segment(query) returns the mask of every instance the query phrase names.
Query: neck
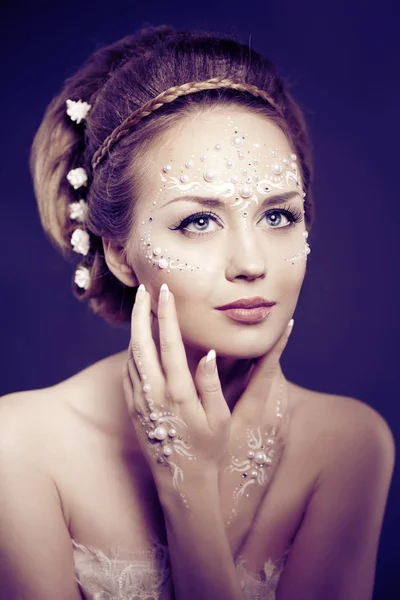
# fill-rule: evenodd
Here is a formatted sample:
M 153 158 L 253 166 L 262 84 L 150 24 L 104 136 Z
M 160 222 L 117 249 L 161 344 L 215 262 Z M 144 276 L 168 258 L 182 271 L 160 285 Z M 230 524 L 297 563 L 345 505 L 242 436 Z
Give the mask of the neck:
M 223 357 L 217 357 L 217 369 L 223 394 L 231 412 L 245 389 L 254 366 L 255 359 Z M 199 350 L 185 344 L 185 348 L 188 366 L 190 372 L 192 376 L 193 380 L 200 360 L 205 354 L 204 350 Z M 159 354 L 160 356 L 160 344 L 158 328 L 153 321 L 152 334 Z

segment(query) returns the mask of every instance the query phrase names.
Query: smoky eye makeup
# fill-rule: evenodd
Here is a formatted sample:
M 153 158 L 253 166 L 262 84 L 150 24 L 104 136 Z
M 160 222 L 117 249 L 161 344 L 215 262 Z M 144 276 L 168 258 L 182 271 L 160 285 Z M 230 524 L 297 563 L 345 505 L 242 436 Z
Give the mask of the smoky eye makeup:
M 173 231 L 179 231 L 180 233 L 189 237 L 214 234 L 216 230 L 207 231 L 209 223 L 213 222 L 223 227 L 220 217 L 212 211 L 202 211 L 204 210 L 186 216 L 182 215 L 169 229 Z M 288 202 L 282 206 L 268 209 L 261 214 L 260 221 L 264 219 L 267 224 L 269 224 L 268 230 L 288 230 L 304 220 L 303 211 L 295 207 Z

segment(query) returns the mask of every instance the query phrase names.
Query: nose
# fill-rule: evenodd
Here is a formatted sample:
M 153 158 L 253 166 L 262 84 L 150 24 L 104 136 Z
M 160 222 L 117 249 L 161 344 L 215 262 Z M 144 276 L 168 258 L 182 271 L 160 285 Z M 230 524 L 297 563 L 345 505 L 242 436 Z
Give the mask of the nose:
M 226 276 L 228 280 L 233 280 L 237 278 L 241 278 L 251 280 L 256 279 L 261 277 L 265 277 L 266 271 L 266 264 L 265 257 L 257 237 L 257 233 L 244 231 L 239 232 L 235 231 L 236 235 L 232 236 L 228 253 L 228 257 L 226 269 Z

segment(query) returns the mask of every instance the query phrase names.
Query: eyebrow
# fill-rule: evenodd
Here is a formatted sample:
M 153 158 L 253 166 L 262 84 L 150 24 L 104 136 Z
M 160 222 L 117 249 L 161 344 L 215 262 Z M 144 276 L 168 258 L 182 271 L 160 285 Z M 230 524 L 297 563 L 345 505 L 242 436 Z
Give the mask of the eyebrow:
M 175 198 L 171 200 L 162 207 L 163 208 L 170 204 L 178 201 L 195 202 L 200 204 L 204 206 L 223 209 L 227 208 L 227 203 L 222 201 L 217 198 L 208 198 L 190 195 L 186 195 Z M 272 204 L 278 204 L 283 203 L 288 200 L 300 195 L 298 191 L 293 191 L 285 193 L 266 197 L 261 204 L 261 209 Z

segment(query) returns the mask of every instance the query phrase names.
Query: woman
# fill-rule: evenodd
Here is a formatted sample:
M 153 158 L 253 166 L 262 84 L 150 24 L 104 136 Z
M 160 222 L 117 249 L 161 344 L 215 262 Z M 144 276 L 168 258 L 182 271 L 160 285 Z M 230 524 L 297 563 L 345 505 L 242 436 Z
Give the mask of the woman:
M 269 60 L 235 41 L 200 32 L 177 32 L 165 26 L 145 29 L 93 54 L 50 104 L 34 141 L 30 163 L 44 231 L 65 256 L 82 255 L 74 277 L 74 293 L 108 322 L 131 326 L 129 349 L 102 360 L 54 387 L 4 396 L 0 404 L 1 449 L 0 538 L 2 598 L 75 600 L 79 598 L 276 599 L 366 600 L 371 598 L 379 538 L 394 461 L 394 442 L 389 426 L 377 412 L 358 400 L 305 389 L 285 379 L 279 362 L 293 326 L 293 316 L 305 274 L 313 212 L 310 143 L 302 113 Z

